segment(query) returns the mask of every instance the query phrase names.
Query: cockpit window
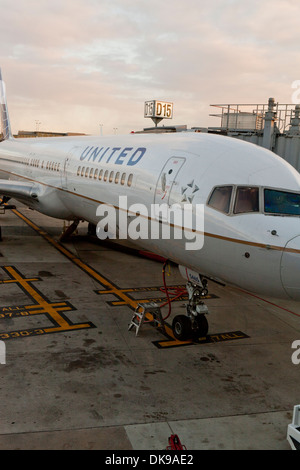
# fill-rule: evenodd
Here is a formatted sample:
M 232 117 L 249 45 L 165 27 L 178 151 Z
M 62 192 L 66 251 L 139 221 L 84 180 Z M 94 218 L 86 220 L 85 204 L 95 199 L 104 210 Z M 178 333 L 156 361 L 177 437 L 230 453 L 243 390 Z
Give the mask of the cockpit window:
M 236 192 L 236 196 L 234 208 L 234 214 L 237 214 L 253 212 L 259 212 L 259 189 L 256 187 L 238 187 Z
M 296 215 L 300 216 L 300 193 L 294 193 L 281 191 L 270 189 L 264 189 L 264 207 L 265 213 L 281 214 L 292 215 Z
M 213 207 L 213 208 L 225 213 L 229 213 L 230 204 L 233 187 L 231 186 L 220 186 L 222 187 L 217 187 L 214 189 L 208 202 L 208 206 Z

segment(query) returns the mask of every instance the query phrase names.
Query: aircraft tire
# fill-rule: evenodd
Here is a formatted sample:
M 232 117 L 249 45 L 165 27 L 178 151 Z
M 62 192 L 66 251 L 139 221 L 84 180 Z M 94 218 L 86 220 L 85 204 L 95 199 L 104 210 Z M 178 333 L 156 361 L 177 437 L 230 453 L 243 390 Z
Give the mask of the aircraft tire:
M 207 319 L 205 315 L 206 314 L 200 314 L 195 318 L 193 326 L 193 337 L 195 338 L 206 337 L 208 332 L 209 327 Z
M 192 333 L 191 322 L 189 318 L 187 316 L 183 315 L 178 315 L 174 317 L 172 324 L 172 328 L 175 338 L 181 341 L 184 341 L 191 338 Z

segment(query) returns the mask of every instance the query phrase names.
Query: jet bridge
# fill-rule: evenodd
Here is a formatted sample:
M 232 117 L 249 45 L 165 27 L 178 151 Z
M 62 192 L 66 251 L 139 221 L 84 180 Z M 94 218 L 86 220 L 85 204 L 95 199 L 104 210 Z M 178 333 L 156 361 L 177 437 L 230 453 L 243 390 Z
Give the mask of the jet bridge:
M 300 104 L 284 104 L 276 103 L 274 98 L 269 98 L 268 104 L 215 104 L 211 105 L 216 112 L 209 115 L 220 119 L 220 125 L 215 127 L 208 127 L 207 132 L 224 135 L 253 143 L 268 149 L 272 151 L 287 161 L 300 172 Z

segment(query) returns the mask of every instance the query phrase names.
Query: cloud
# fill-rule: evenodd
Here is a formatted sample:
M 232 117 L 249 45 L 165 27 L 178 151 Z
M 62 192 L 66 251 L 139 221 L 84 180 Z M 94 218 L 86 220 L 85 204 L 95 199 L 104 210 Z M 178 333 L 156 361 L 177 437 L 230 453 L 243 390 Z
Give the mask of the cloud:
M 1 2 L 2 26 L 0 31 L 1 49 L 1 66 L 7 87 L 9 107 L 14 130 L 34 128 L 36 119 L 42 121 L 41 128 L 60 131 L 80 131 L 88 133 L 99 133 L 99 124 L 103 124 L 104 133 L 113 133 L 113 127 L 124 133 L 150 124 L 143 117 L 143 104 L 145 100 L 160 99 L 174 102 L 174 123 L 204 126 L 208 124 L 211 103 L 247 103 L 266 102 L 271 95 L 280 102 L 290 102 L 292 94 L 291 83 L 299 78 L 296 64 L 300 60 L 298 47 L 300 36 L 298 22 L 300 7 L 298 0 L 281 1 L 277 0 L 251 1 L 251 8 L 246 0 L 214 0 L 200 2 L 196 0 L 169 0 L 148 2 L 144 0 L 72 0 L 58 1 L 34 0 L 9 2 L 4 0 Z

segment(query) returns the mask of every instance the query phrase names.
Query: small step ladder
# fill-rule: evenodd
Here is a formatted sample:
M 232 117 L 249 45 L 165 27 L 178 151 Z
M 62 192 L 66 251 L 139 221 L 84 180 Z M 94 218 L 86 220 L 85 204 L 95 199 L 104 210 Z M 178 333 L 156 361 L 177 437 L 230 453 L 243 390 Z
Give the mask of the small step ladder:
M 145 320 L 147 312 L 154 318 L 151 320 L 148 322 L 154 323 L 156 327 L 161 327 L 165 333 L 165 328 L 164 321 L 162 317 L 160 307 L 154 302 L 147 302 L 145 303 L 139 303 L 136 308 L 128 328 L 129 332 L 133 327 L 136 328 L 136 337 L 138 334 L 139 330 L 142 326 Z
M 1 215 L 5 214 L 6 209 L 7 210 L 11 210 L 16 209 L 16 206 L 15 205 L 11 205 L 5 204 L 0 203 L 0 213 Z

